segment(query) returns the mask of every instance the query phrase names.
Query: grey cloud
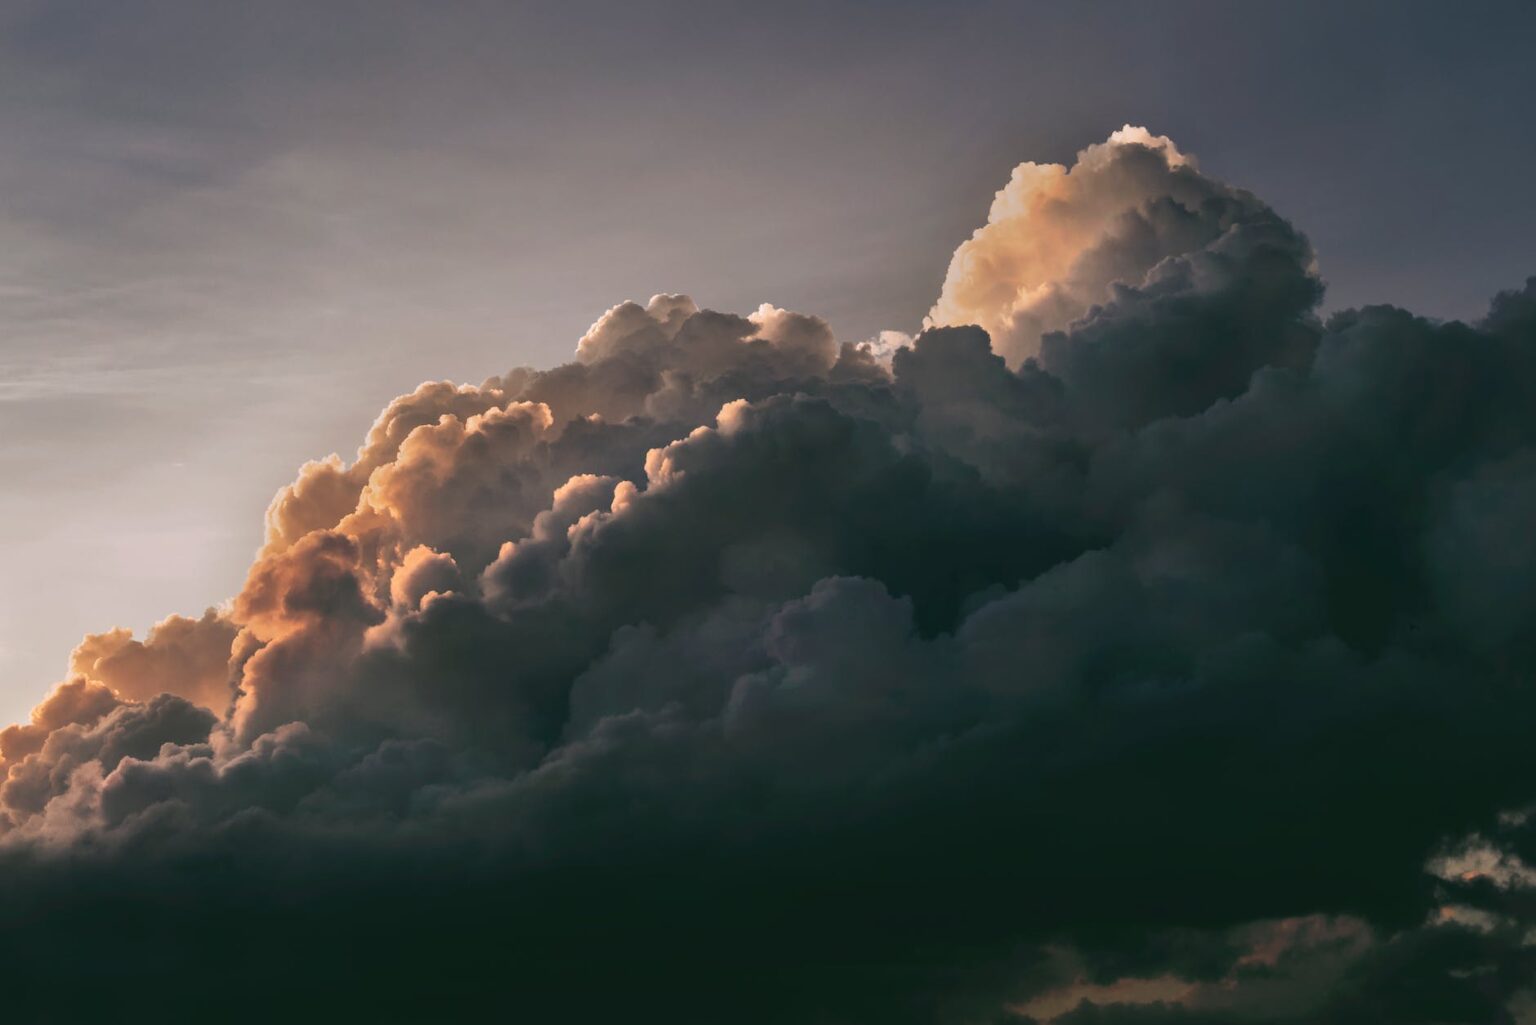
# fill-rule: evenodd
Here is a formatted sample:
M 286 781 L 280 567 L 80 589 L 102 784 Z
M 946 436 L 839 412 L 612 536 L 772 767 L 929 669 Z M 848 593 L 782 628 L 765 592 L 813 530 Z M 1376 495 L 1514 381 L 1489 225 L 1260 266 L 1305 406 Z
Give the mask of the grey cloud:
M 1015 1020 L 1046 1007 L 1054 1021 L 1214 1021 L 1265 1005 L 1271 1021 L 1398 1020 L 1415 1001 L 1447 1021 L 1503 1021 L 1530 956 L 1515 936 L 1533 918 L 1525 890 L 1435 875 L 1431 859 L 1471 835 L 1522 853 L 1529 838 L 1503 813 L 1536 797 L 1528 607 L 1536 283 L 1499 297 L 1480 324 L 1436 323 L 1382 307 L 1317 318 L 1320 289 L 1305 240 L 1256 198 L 1200 176 L 1159 145 L 1129 140 L 1092 157 L 1137 203 L 1092 214 L 1091 244 L 1068 255 L 1064 296 L 1089 279 L 1113 283 L 1025 359 L 976 327 L 935 327 L 892 356 L 837 342 L 823 321 L 769 307 L 735 317 L 671 294 L 611 308 L 579 343 L 576 362 L 550 371 L 519 369 L 475 387 L 426 384 L 384 411 L 354 461 L 311 462 L 269 508 L 267 543 L 227 610 L 163 627 L 142 643 L 111 633 L 87 641 L 74 679 L 0 739 L 7 766 L 0 913 L 38 926 L 0 929 L 16 1008 L 85 1007 L 90 995 L 59 992 L 79 930 L 94 922 L 142 923 L 140 939 L 109 966 L 120 982 L 174 962 L 189 1000 L 241 993 L 244 1008 L 448 1018 L 495 1012 L 568 1021 L 955 1022 Z M 185 678 L 230 688 L 230 708 L 198 709 Z M 252 962 L 282 979 L 282 994 L 248 981 Z

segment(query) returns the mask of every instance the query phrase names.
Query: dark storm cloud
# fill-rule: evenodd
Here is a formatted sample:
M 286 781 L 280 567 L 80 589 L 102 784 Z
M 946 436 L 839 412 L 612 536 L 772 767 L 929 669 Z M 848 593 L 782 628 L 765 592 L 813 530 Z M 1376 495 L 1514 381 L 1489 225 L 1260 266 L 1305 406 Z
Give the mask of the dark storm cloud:
M 195 613 L 237 588 L 260 527 L 249 515 L 307 457 L 345 449 L 383 400 L 431 376 L 478 380 L 514 361 L 553 366 L 601 308 L 682 284 L 713 308 L 748 313 L 764 299 L 823 316 L 846 341 L 919 324 L 955 243 L 980 222 L 1003 169 L 1023 155 L 1064 161 L 1101 126 L 1153 122 L 1305 226 L 1323 253 L 1333 307 L 1392 300 L 1433 315 L 1478 316 L 1492 284 L 1527 271 L 1536 204 L 1519 204 L 1536 150 L 1499 98 L 1536 94 L 1536 66 L 1525 54 L 1536 10 L 1520 0 L 1484 0 L 1473 13 L 1421 1 L 1092 7 L 974 0 L 958 5 L 827 0 L 752 6 L 666 0 L 641 4 L 287 0 L 6 0 L 0 7 L 0 172 L 5 300 L 0 369 L 0 474 L 25 483 L 0 493 L 0 558 L 16 585 L 0 594 L 0 719 L 20 718 L 82 633 L 113 622 L 145 629 L 161 608 Z
M 1528 524 L 1536 506 L 1536 281 L 1498 298 L 1481 324 L 1437 323 L 1381 306 L 1318 319 L 1319 284 L 1307 241 L 1257 199 L 1204 178 L 1167 141 L 1129 130 L 1084 155 L 1052 216 L 1112 228 L 1059 261 L 1078 311 L 1044 331 L 1037 359 L 965 326 L 931 329 L 889 358 L 835 341 L 825 322 L 765 306 L 746 317 L 700 310 L 682 295 L 614 306 L 581 341 L 575 363 L 460 387 L 428 383 L 384 410 L 354 462 L 311 462 L 269 508 L 267 542 L 238 597 L 199 620 L 168 619 L 142 642 L 111 632 L 82 643 L 71 680 L 5 735 L 0 950 L 11 973 L 6 999 L 25 1018 L 72 1015 L 153 984 L 222 1013 L 463 1018 L 473 1013 L 556 1021 L 1107 1022 L 1506 1020 L 1529 973 L 1533 881 L 1524 805 L 1536 798 Z M 101 996 L 68 984 L 88 955 Z

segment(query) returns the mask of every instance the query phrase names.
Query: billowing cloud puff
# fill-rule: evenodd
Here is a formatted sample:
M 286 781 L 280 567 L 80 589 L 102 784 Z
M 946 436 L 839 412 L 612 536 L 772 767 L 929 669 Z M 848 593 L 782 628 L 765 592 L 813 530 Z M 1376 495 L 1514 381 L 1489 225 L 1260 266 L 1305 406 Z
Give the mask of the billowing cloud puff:
M 1499 1022 L 1532 1005 L 1536 778 L 1536 652 L 1528 638 L 1536 564 L 1527 529 L 1536 501 L 1536 280 L 1498 297 L 1480 324 L 1438 323 L 1382 307 L 1317 318 L 1320 287 L 1303 237 L 1253 196 L 1206 178 L 1167 140 L 1127 128 L 1065 169 L 1024 164 L 952 268 L 932 326 L 914 339 L 839 345 L 823 320 L 767 306 L 736 317 L 670 294 L 609 309 L 580 341 L 574 363 L 462 385 L 426 384 L 386 408 L 354 459 L 310 462 L 267 510 L 268 538 L 238 596 L 200 619 L 168 618 L 141 642 L 121 630 L 88 637 L 31 721 L 0 732 L 0 955 L 9 967 L 8 1006 L 30 1020 L 87 1015 L 167 977 L 185 1005 L 338 1018 L 711 1022 Z M 88 954 L 101 986 L 72 983 Z
M 134 640 L 130 631 L 119 628 L 106 633 L 87 636 L 70 656 L 70 673 L 105 683 L 119 697 L 140 702 L 160 693 L 175 694 L 218 713 L 226 710 L 233 696 L 230 680 L 231 648 L 239 629 L 218 610 L 208 610 L 200 619 L 172 615 L 154 626 L 143 641 Z
M 1136 340 L 1121 344 L 1141 350 L 1121 355 L 1140 365 L 1115 369 L 1174 377 L 1221 378 L 1208 383 L 1231 394 L 1242 386 L 1248 358 L 1282 362 L 1304 356 L 1286 328 L 1288 319 L 1309 310 L 1317 298 L 1310 251 L 1304 239 L 1254 195 L 1208 178 L 1167 138 L 1129 125 L 1082 151 L 1074 165 L 1022 163 L 995 197 L 986 223 L 954 253 L 940 296 L 927 317 L 929 325 L 981 325 L 1011 366 L 1042 353 L 1042 338 L 1072 326 L 1093 312 L 1101 332 L 1130 329 Z M 1071 350 L 1096 351 L 1103 343 L 1079 337 L 1073 346 L 1046 346 L 1047 363 L 1067 363 Z M 1193 350 L 1201 331 L 1224 331 L 1223 353 Z M 1145 307 L 1156 302 L 1169 315 L 1179 306 L 1190 306 L 1187 323 L 1146 317 Z M 1227 320 L 1214 318 L 1202 307 L 1214 300 L 1229 305 Z M 1194 340 L 1169 337 L 1193 329 Z M 1087 367 L 1085 377 L 1102 372 L 1099 367 Z

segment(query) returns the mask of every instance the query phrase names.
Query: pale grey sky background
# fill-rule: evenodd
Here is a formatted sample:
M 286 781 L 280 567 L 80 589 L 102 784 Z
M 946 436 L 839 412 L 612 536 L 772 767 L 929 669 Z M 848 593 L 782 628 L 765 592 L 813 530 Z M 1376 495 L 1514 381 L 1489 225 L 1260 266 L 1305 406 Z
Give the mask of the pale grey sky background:
M 1522 118 L 1536 92 L 1530 3 L 1089 3 L 543 4 L 436 2 L 11 1 L 0 3 L 0 556 L 11 584 L 0 593 L 0 720 L 24 717 L 83 633 L 122 624 L 140 631 L 170 612 L 193 614 L 233 593 L 260 538 L 264 505 L 304 459 L 353 451 L 382 403 L 427 377 L 477 381 L 516 365 L 563 362 L 587 325 L 614 302 L 677 289 L 712 307 L 746 312 L 764 301 L 826 317 L 844 340 L 915 326 L 936 296 L 953 247 L 983 221 L 991 196 L 1019 160 L 1063 160 L 1128 121 L 1171 136 L 1212 174 L 1254 190 L 1311 235 L 1330 286 L 1329 307 L 1391 301 L 1439 317 L 1476 317 L 1492 292 L 1536 272 L 1536 143 Z

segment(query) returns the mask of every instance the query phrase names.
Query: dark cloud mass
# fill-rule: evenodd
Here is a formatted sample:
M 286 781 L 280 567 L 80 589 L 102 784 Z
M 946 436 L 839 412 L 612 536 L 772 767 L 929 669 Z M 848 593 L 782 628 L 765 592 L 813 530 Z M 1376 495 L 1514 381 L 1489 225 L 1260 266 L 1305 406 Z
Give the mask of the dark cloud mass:
M 354 461 L 310 462 L 269 507 L 267 539 L 239 596 L 198 619 L 168 618 L 140 642 L 121 630 L 87 638 L 33 720 L 0 733 L 0 952 L 8 1013 L 28 1022 L 185 1014 L 306 1020 L 855 1023 L 1480 1023 L 1535 1021 L 1536 801 L 1536 646 L 1536 279 L 1498 297 L 1479 324 L 1433 322 L 1386 306 L 1317 317 L 1322 287 L 1307 240 L 1256 197 L 1207 178 L 1167 140 L 1126 128 L 1070 169 L 1023 165 L 949 275 L 930 327 L 909 346 L 838 343 L 823 320 L 765 306 L 745 317 L 699 309 L 679 294 L 613 307 L 580 339 L 574 363 L 460 386 L 431 382 L 389 404 Z

